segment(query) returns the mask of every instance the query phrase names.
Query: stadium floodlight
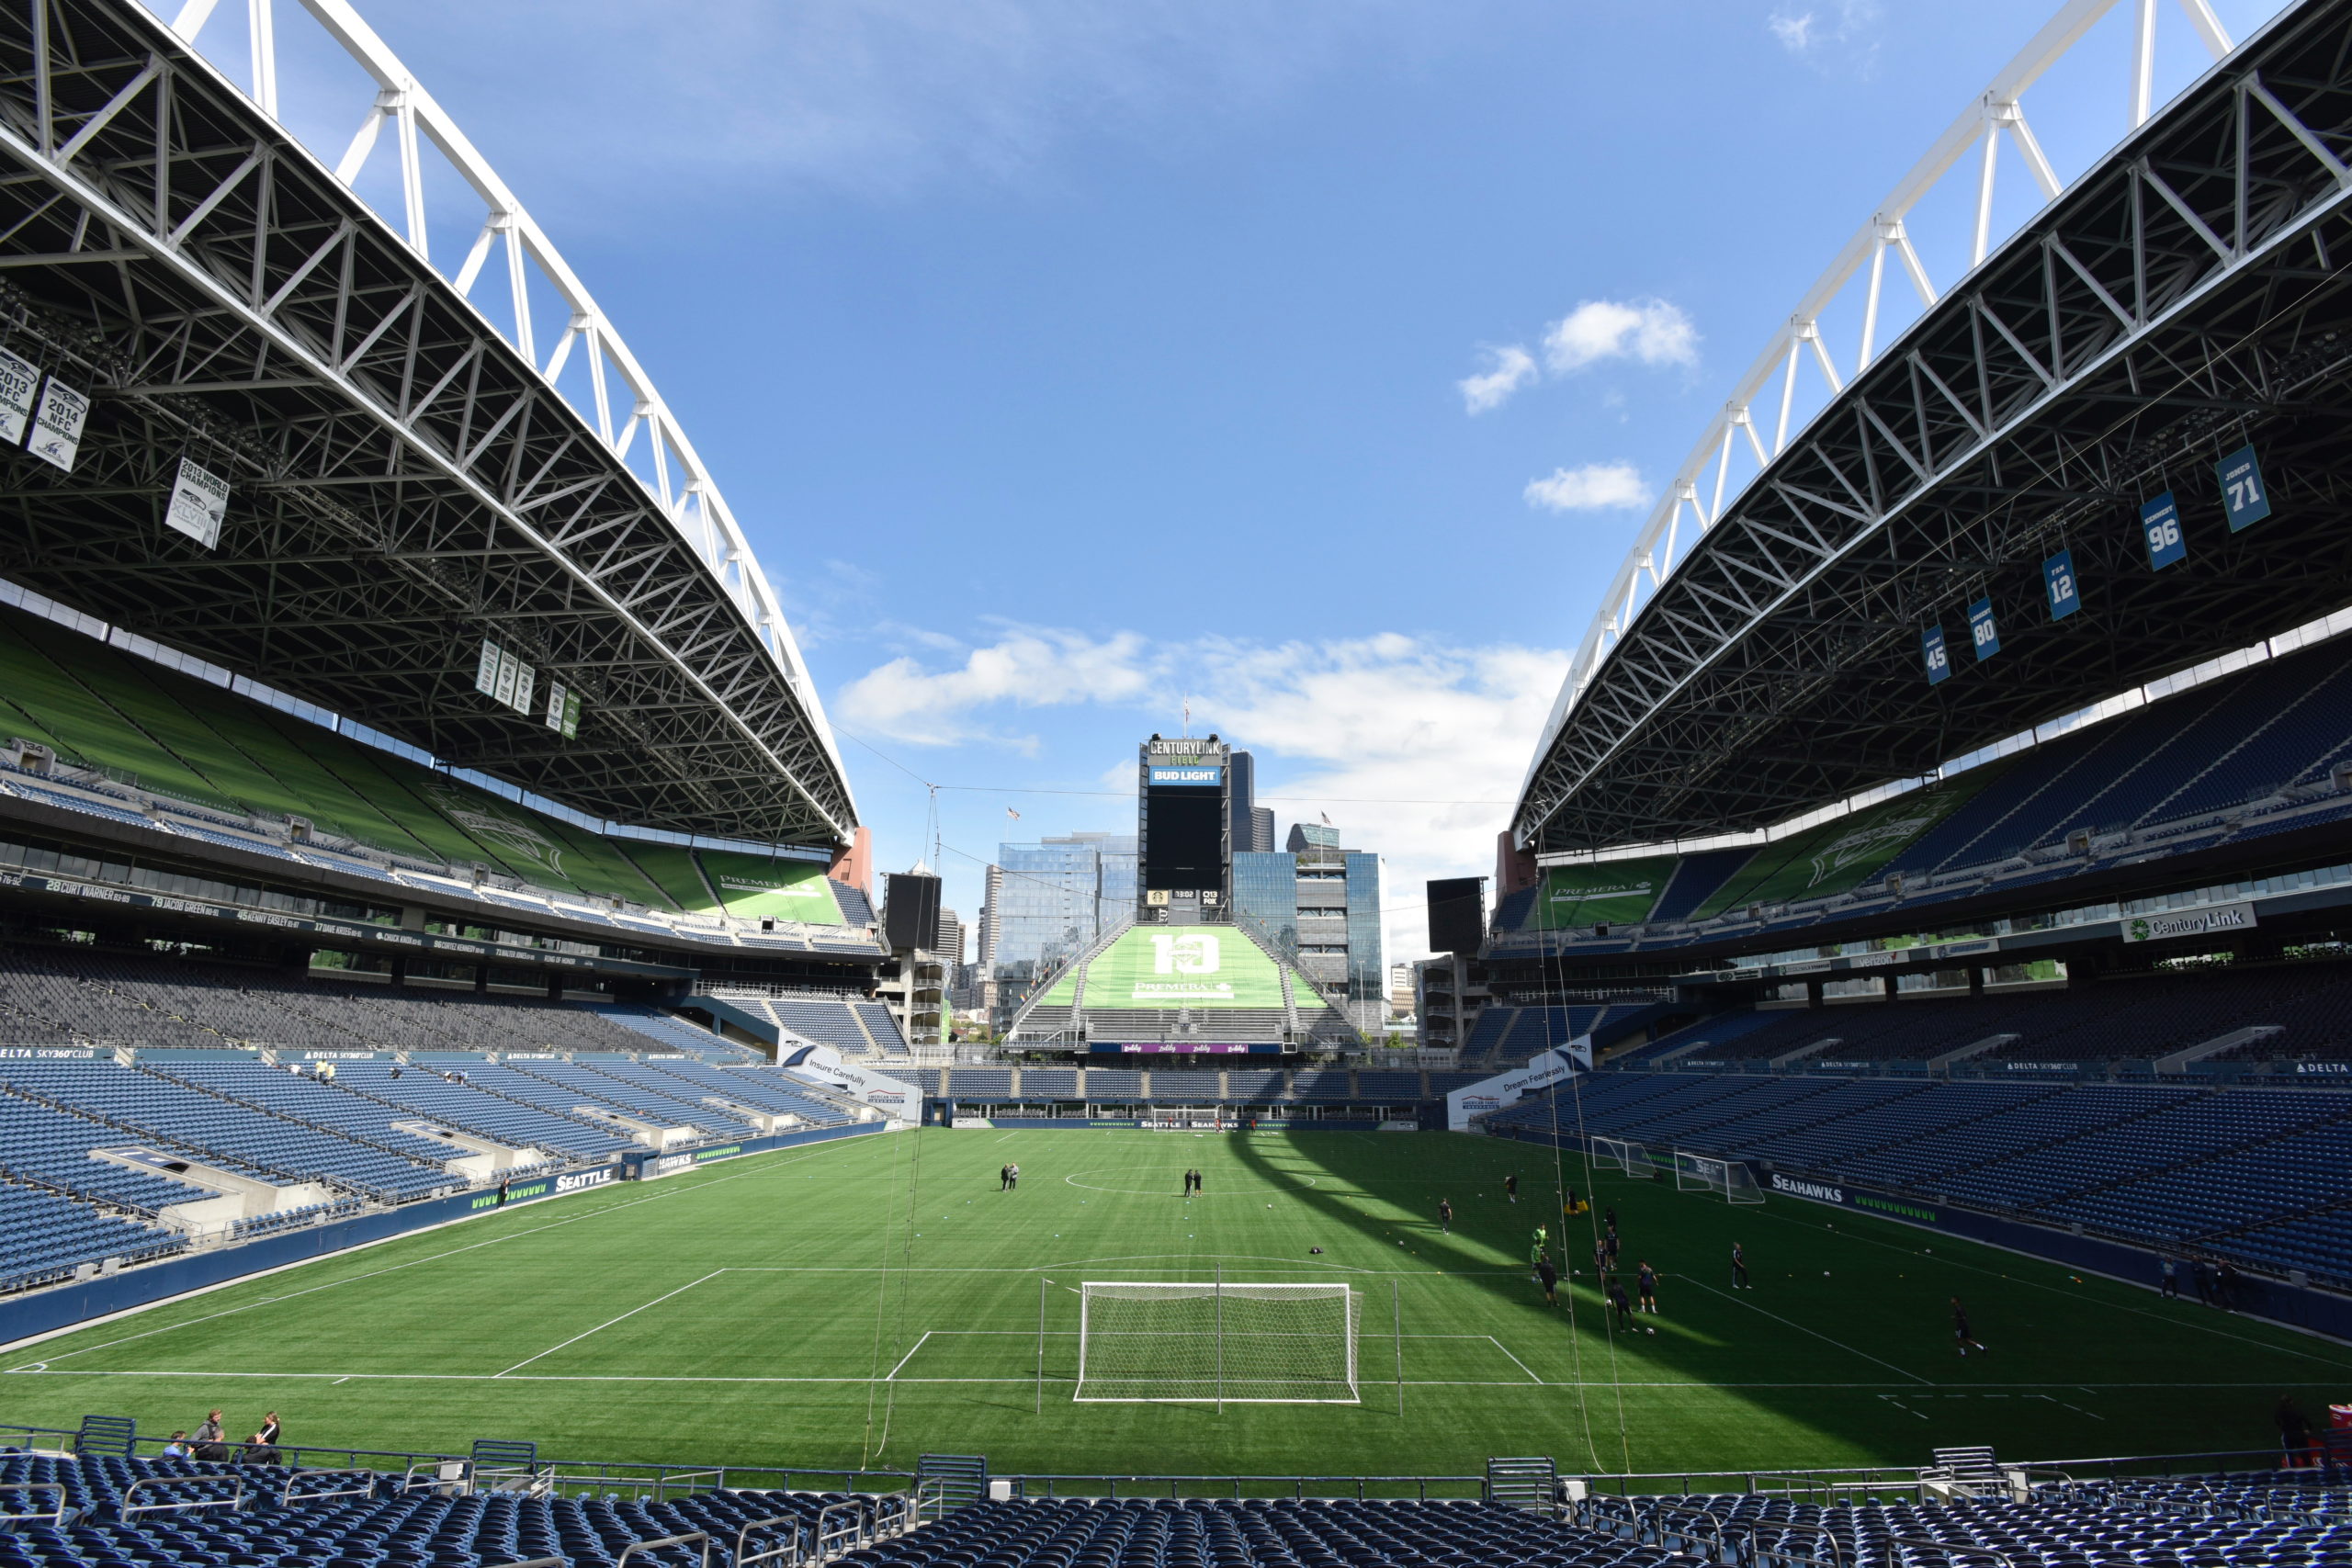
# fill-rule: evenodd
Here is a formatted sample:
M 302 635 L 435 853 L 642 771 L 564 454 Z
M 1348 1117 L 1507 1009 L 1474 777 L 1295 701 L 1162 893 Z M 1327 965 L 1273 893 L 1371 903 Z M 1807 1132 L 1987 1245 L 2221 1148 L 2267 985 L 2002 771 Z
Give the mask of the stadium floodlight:
M 1355 1289 L 1344 1283 L 1177 1282 L 1085 1281 L 1082 1285 L 1078 1380 L 1073 1400 L 1083 1403 L 1358 1403 L 1357 1369 L 1359 1301 Z
M 1671 1156 L 1679 1190 L 1713 1190 L 1724 1196 L 1732 1204 L 1759 1204 L 1764 1201 L 1763 1193 L 1745 1163 L 1677 1149 Z
M 1657 1176 L 1657 1168 L 1645 1145 L 1637 1142 L 1595 1135 L 1589 1140 L 1592 1163 L 1599 1169 L 1622 1171 L 1632 1177 L 1647 1179 Z

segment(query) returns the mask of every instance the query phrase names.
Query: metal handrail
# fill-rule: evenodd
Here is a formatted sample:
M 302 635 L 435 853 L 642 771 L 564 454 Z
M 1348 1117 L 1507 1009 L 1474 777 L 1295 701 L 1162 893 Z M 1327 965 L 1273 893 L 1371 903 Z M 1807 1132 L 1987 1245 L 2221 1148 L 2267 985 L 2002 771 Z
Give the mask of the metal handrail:
M 1936 1540 L 1931 1538 L 1888 1535 L 1883 1539 L 1896 1544 L 1928 1548 L 1944 1552 L 1948 1557 L 1967 1554 L 1991 1557 L 2007 1568 L 2018 1568 L 2015 1559 L 1999 1550 L 1971 1544 L 1959 1544 Z
M 19 1523 L 42 1519 L 51 1519 L 62 1523 L 67 1502 L 67 1493 L 62 1484 L 53 1483 L 0 1483 L 0 1493 L 52 1491 L 57 1496 L 57 1508 L 48 1513 L 20 1513 L 0 1514 L 0 1528 L 10 1528 Z
M 277 1500 L 280 1506 L 288 1506 L 297 1500 L 306 1502 L 349 1496 L 363 1496 L 371 1494 L 376 1483 L 380 1477 L 373 1471 L 358 1472 L 366 1478 L 356 1486 L 329 1491 L 295 1493 L 296 1484 L 306 1476 L 331 1476 L 346 1472 L 318 1471 L 306 1472 L 296 1470 L 289 1472 Z
M 1760 1563 L 1765 1555 L 1792 1562 L 1817 1563 L 1824 1562 L 1817 1555 L 1791 1552 L 1780 1548 L 1765 1548 L 1757 1541 L 1758 1532 L 1775 1529 L 1806 1534 L 1827 1541 L 1830 1547 L 1829 1568 L 1845 1568 L 1844 1550 L 1834 1532 L 1816 1525 L 1809 1525 L 1792 1521 L 1755 1521 L 1745 1526 L 1748 1540 L 1750 1563 Z
M 653 1478 L 653 1502 L 664 1501 L 668 1488 L 692 1483 L 709 1482 L 716 1485 L 723 1485 L 724 1471 L 713 1468 L 695 1471 L 664 1472 Z
M 707 1531 L 693 1531 L 676 1535 L 645 1540 L 631 1541 L 624 1547 L 615 1564 L 615 1568 L 627 1568 L 630 1556 L 640 1551 L 650 1552 L 663 1547 L 697 1541 L 701 1542 L 701 1568 L 709 1568 L 710 1539 Z
M 471 1486 L 471 1461 L 463 1458 L 429 1456 L 411 1463 L 404 1472 L 401 1490 L 403 1495 L 420 1488 L 456 1487 L 469 1493 Z M 451 1464 L 461 1467 L 457 1476 L 443 1474 L 444 1470 Z M 416 1477 L 419 1470 L 427 1470 L 431 1472 L 421 1483 Z
M 786 1551 L 797 1552 L 801 1538 L 800 1516 L 795 1512 L 746 1522 L 739 1530 L 729 1561 L 733 1568 L 745 1568 L 748 1563 L 764 1561 L 780 1555 Z M 783 1523 L 791 1523 L 794 1527 L 789 1546 L 778 1548 L 747 1558 L 744 1550 L 751 1531 Z M 794 1559 L 796 1565 L 798 1560 L 797 1554 Z
M 871 1508 L 864 1499 L 851 1499 L 827 1506 L 820 1512 L 814 1530 L 815 1561 L 821 1564 L 842 1551 L 856 1550 L 869 1543 L 872 1533 Z M 851 1516 L 848 1525 L 828 1530 L 827 1519 L 845 1511 Z M 844 1547 L 834 1544 L 844 1540 L 850 1543 Z
M 118 1506 L 119 1516 L 126 1519 L 137 1512 L 216 1506 L 225 1502 L 233 1512 L 241 1507 L 245 1488 L 243 1476 L 234 1473 L 220 1472 L 189 1476 L 151 1476 L 135 1481 L 123 1493 Z M 231 1481 L 235 1488 L 229 1498 L 208 1498 L 132 1506 L 130 1499 L 142 1487 L 178 1484 L 224 1479 Z

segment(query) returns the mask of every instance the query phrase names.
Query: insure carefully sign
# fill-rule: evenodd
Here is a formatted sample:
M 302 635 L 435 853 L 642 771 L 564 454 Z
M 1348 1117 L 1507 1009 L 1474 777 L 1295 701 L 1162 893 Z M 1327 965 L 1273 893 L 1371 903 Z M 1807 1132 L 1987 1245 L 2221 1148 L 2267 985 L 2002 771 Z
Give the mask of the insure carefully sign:
M 1940 683 L 1951 675 L 1951 664 L 1941 626 L 1932 626 L 1922 633 L 1923 656 L 1928 678 L 1931 684 Z
M 11 445 L 20 445 L 32 418 L 35 393 L 41 375 L 37 366 L 15 354 L 0 348 L 0 439 Z
M 2061 550 L 2043 561 L 2048 605 L 2052 620 L 2064 619 L 2082 606 L 2070 550 Z
M 49 378 L 38 408 L 28 446 L 30 452 L 67 472 L 73 468 L 90 405 L 88 398 L 53 378 Z
M 180 461 L 164 519 L 169 526 L 191 537 L 208 549 L 216 547 L 220 533 L 231 491 L 228 481 L 185 457 Z
M 1976 660 L 1981 662 L 1999 652 L 1999 643 L 1991 600 L 1987 597 L 1973 603 L 1968 608 L 1967 615 Z
M 2141 524 L 2152 567 L 2160 570 L 2185 558 L 2187 550 L 2174 495 L 2168 491 L 2143 504 L 2140 513 Z
M 2255 449 L 2251 443 L 2222 458 L 2216 466 L 2226 517 L 2233 533 L 2269 517 L 2272 505 L 2260 472 Z

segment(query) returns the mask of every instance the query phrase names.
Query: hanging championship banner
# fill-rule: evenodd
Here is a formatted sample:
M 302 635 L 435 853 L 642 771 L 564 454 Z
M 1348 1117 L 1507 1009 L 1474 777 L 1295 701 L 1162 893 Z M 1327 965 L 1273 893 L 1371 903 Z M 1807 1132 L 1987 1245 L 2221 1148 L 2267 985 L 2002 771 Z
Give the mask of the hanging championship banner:
M 2230 529 L 2234 532 L 2267 518 L 2271 513 L 2271 501 L 2263 481 L 2255 447 L 2250 444 L 2219 461 L 2217 472 Z
M 1988 596 L 1971 604 L 1967 611 L 1976 660 L 1982 661 L 1992 657 L 1999 651 L 1999 642 L 1991 601 Z
M 1928 677 L 1931 684 L 1939 683 L 1951 675 L 1951 668 L 1948 651 L 1942 629 L 1940 626 L 1928 628 L 1922 634 L 1922 651 Z
M 2052 620 L 2063 619 L 2079 610 L 2081 603 L 2070 549 L 2063 549 L 2044 560 L 2045 583 L 2050 614 Z
M 67 472 L 73 468 L 90 404 L 88 398 L 51 377 L 41 396 L 28 448 L 35 455 Z
M 228 481 L 185 457 L 180 462 L 168 502 L 164 520 L 169 526 L 191 537 L 209 549 L 216 547 L 224 521 L 231 488 Z
M 495 697 L 497 673 L 500 662 L 500 651 L 493 642 L 485 638 L 481 645 L 475 682 L 477 693 Z
M 34 398 L 41 376 L 38 367 L 12 352 L 0 349 L 0 440 L 20 446 L 32 419 Z
M 2160 570 L 2185 558 L 2187 551 L 2177 510 L 2172 492 L 2168 491 L 2142 505 L 2140 513 L 2141 524 L 2152 567 Z
M 544 719 L 546 727 L 560 732 L 567 739 L 576 738 L 581 705 L 578 695 L 561 683 L 550 682 Z

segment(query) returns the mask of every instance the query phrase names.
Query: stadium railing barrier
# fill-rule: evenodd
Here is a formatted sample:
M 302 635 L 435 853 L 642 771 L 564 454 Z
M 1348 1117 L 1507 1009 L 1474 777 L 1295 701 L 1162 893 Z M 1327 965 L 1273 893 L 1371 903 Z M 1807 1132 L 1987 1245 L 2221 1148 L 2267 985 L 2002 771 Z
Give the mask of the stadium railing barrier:
M 828 1533 L 862 1530 L 867 1542 L 888 1538 L 944 1513 L 942 1482 L 899 1470 L 558 1460 L 540 1461 L 554 1495 L 630 1492 L 645 1502 L 703 1489 L 850 1493 L 860 1519 L 827 1525 Z M 1485 1475 L 1232 1475 L 1041 1472 L 993 1475 L 1021 1499 L 1351 1498 L 1357 1500 L 1484 1500 L 1488 1483 Z M 1561 1494 L 1570 1504 L 1755 1495 L 1827 1504 L 1935 1500 L 1933 1467 L 1882 1465 L 1807 1469 L 1589 1473 L 1559 1477 Z M 2129 1482 L 2174 1482 L 2281 1474 L 2278 1449 L 2001 1462 L 2001 1470 L 2038 1486 L 2112 1488 Z M 464 1455 L 286 1446 L 279 1465 L 264 1467 L 274 1487 L 280 1469 L 392 1480 L 404 1472 L 424 1486 L 470 1487 L 470 1461 Z M 0 1447 L 66 1457 L 74 1433 L 69 1429 L 0 1424 Z M 201 1475 L 147 1478 L 185 1486 L 191 1482 L 230 1480 L 244 1492 L 241 1465 Z M 160 1456 L 165 1438 L 133 1438 L 134 1456 Z M 233 1498 L 217 1497 L 155 1506 L 222 1506 Z M 2276 1506 L 2266 1500 L 2221 1499 L 2227 1507 Z M 2294 1473 L 2343 1475 L 2341 1467 Z M 1678 1500 L 1664 1506 L 1704 1513 Z M 0 1494 L 43 1487 L 0 1486 Z

